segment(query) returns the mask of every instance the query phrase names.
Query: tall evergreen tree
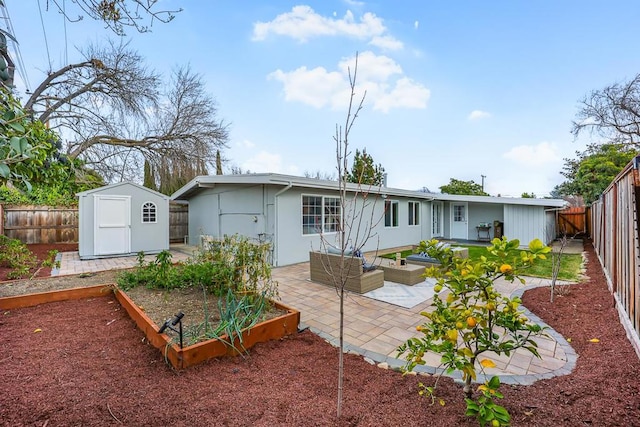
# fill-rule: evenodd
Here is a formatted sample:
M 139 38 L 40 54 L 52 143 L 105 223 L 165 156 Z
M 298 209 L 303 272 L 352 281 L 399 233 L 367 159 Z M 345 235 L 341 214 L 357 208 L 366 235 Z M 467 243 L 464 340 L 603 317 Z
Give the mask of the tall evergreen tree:
M 347 171 L 345 175 L 346 181 L 356 183 L 371 185 L 382 185 L 383 183 L 385 171 L 381 164 L 375 164 L 372 156 L 366 153 L 366 148 L 361 152 L 356 148 L 351 172 Z
M 222 165 L 221 159 L 220 150 L 217 150 L 216 154 L 216 158 L 215 163 L 216 161 L 216 175 L 221 175 L 223 174 Z
M 150 189 L 155 190 L 157 190 L 155 183 L 155 181 L 152 168 L 150 162 L 147 160 L 145 160 L 144 165 L 144 173 L 143 186 Z

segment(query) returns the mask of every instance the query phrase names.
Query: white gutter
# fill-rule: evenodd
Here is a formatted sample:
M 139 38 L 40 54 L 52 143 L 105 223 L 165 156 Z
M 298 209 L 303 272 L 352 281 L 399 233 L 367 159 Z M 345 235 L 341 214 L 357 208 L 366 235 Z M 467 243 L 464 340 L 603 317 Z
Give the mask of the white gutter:
M 278 197 L 293 187 L 292 181 L 289 181 L 287 186 L 278 191 L 274 196 L 274 225 L 273 248 L 273 265 L 278 267 L 278 256 L 277 258 L 278 250 L 278 222 L 279 218 L 278 213 Z

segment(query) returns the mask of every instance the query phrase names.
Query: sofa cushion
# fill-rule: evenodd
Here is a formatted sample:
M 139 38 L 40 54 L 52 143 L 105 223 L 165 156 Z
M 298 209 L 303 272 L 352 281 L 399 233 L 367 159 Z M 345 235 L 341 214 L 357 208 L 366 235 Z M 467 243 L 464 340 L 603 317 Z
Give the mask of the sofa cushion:
M 407 260 L 410 261 L 426 262 L 433 263 L 440 263 L 440 261 L 434 258 L 429 256 L 426 254 L 414 254 L 406 257 Z

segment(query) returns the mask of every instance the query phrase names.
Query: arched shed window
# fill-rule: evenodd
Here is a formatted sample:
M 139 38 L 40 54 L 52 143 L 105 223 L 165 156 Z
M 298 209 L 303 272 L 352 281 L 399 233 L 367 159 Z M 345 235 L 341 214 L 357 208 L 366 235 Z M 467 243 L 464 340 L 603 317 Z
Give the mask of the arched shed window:
M 145 202 L 142 207 L 142 223 L 157 223 L 157 209 L 155 203 L 151 202 Z

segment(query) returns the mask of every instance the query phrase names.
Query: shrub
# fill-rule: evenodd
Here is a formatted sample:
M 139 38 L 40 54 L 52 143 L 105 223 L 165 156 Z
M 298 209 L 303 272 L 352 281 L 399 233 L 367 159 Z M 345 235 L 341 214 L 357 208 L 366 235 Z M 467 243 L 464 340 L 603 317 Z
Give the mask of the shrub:
M 157 255 L 155 261 L 144 262 L 144 253 L 138 253 L 138 266 L 135 270 L 122 272 L 116 281 L 124 291 L 140 285 L 155 289 L 168 289 L 188 287 L 205 287 L 206 291 L 217 296 L 225 296 L 229 288 L 234 292 L 257 293 L 269 299 L 277 298 L 277 282 L 273 281 L 271 275 L 271 266 L 268 261 L 270 252 L 270 245 L 253 243 L 246 238 L 237 236 L 227 236 L 222 240 L 214 242 L 207 248 L 185 263 L 172 265 L 170 252 L 164 251 Z
M 27 247 L 27 246 L 17 239 L 11 239 L 3 235 L 0 235 L 0 265 L 1 265 L 11 268 L 12 270 L 8 275 L 8 279 L 16 279 L 29 276 L 31 269 L 37 267 L 37 258 Z

